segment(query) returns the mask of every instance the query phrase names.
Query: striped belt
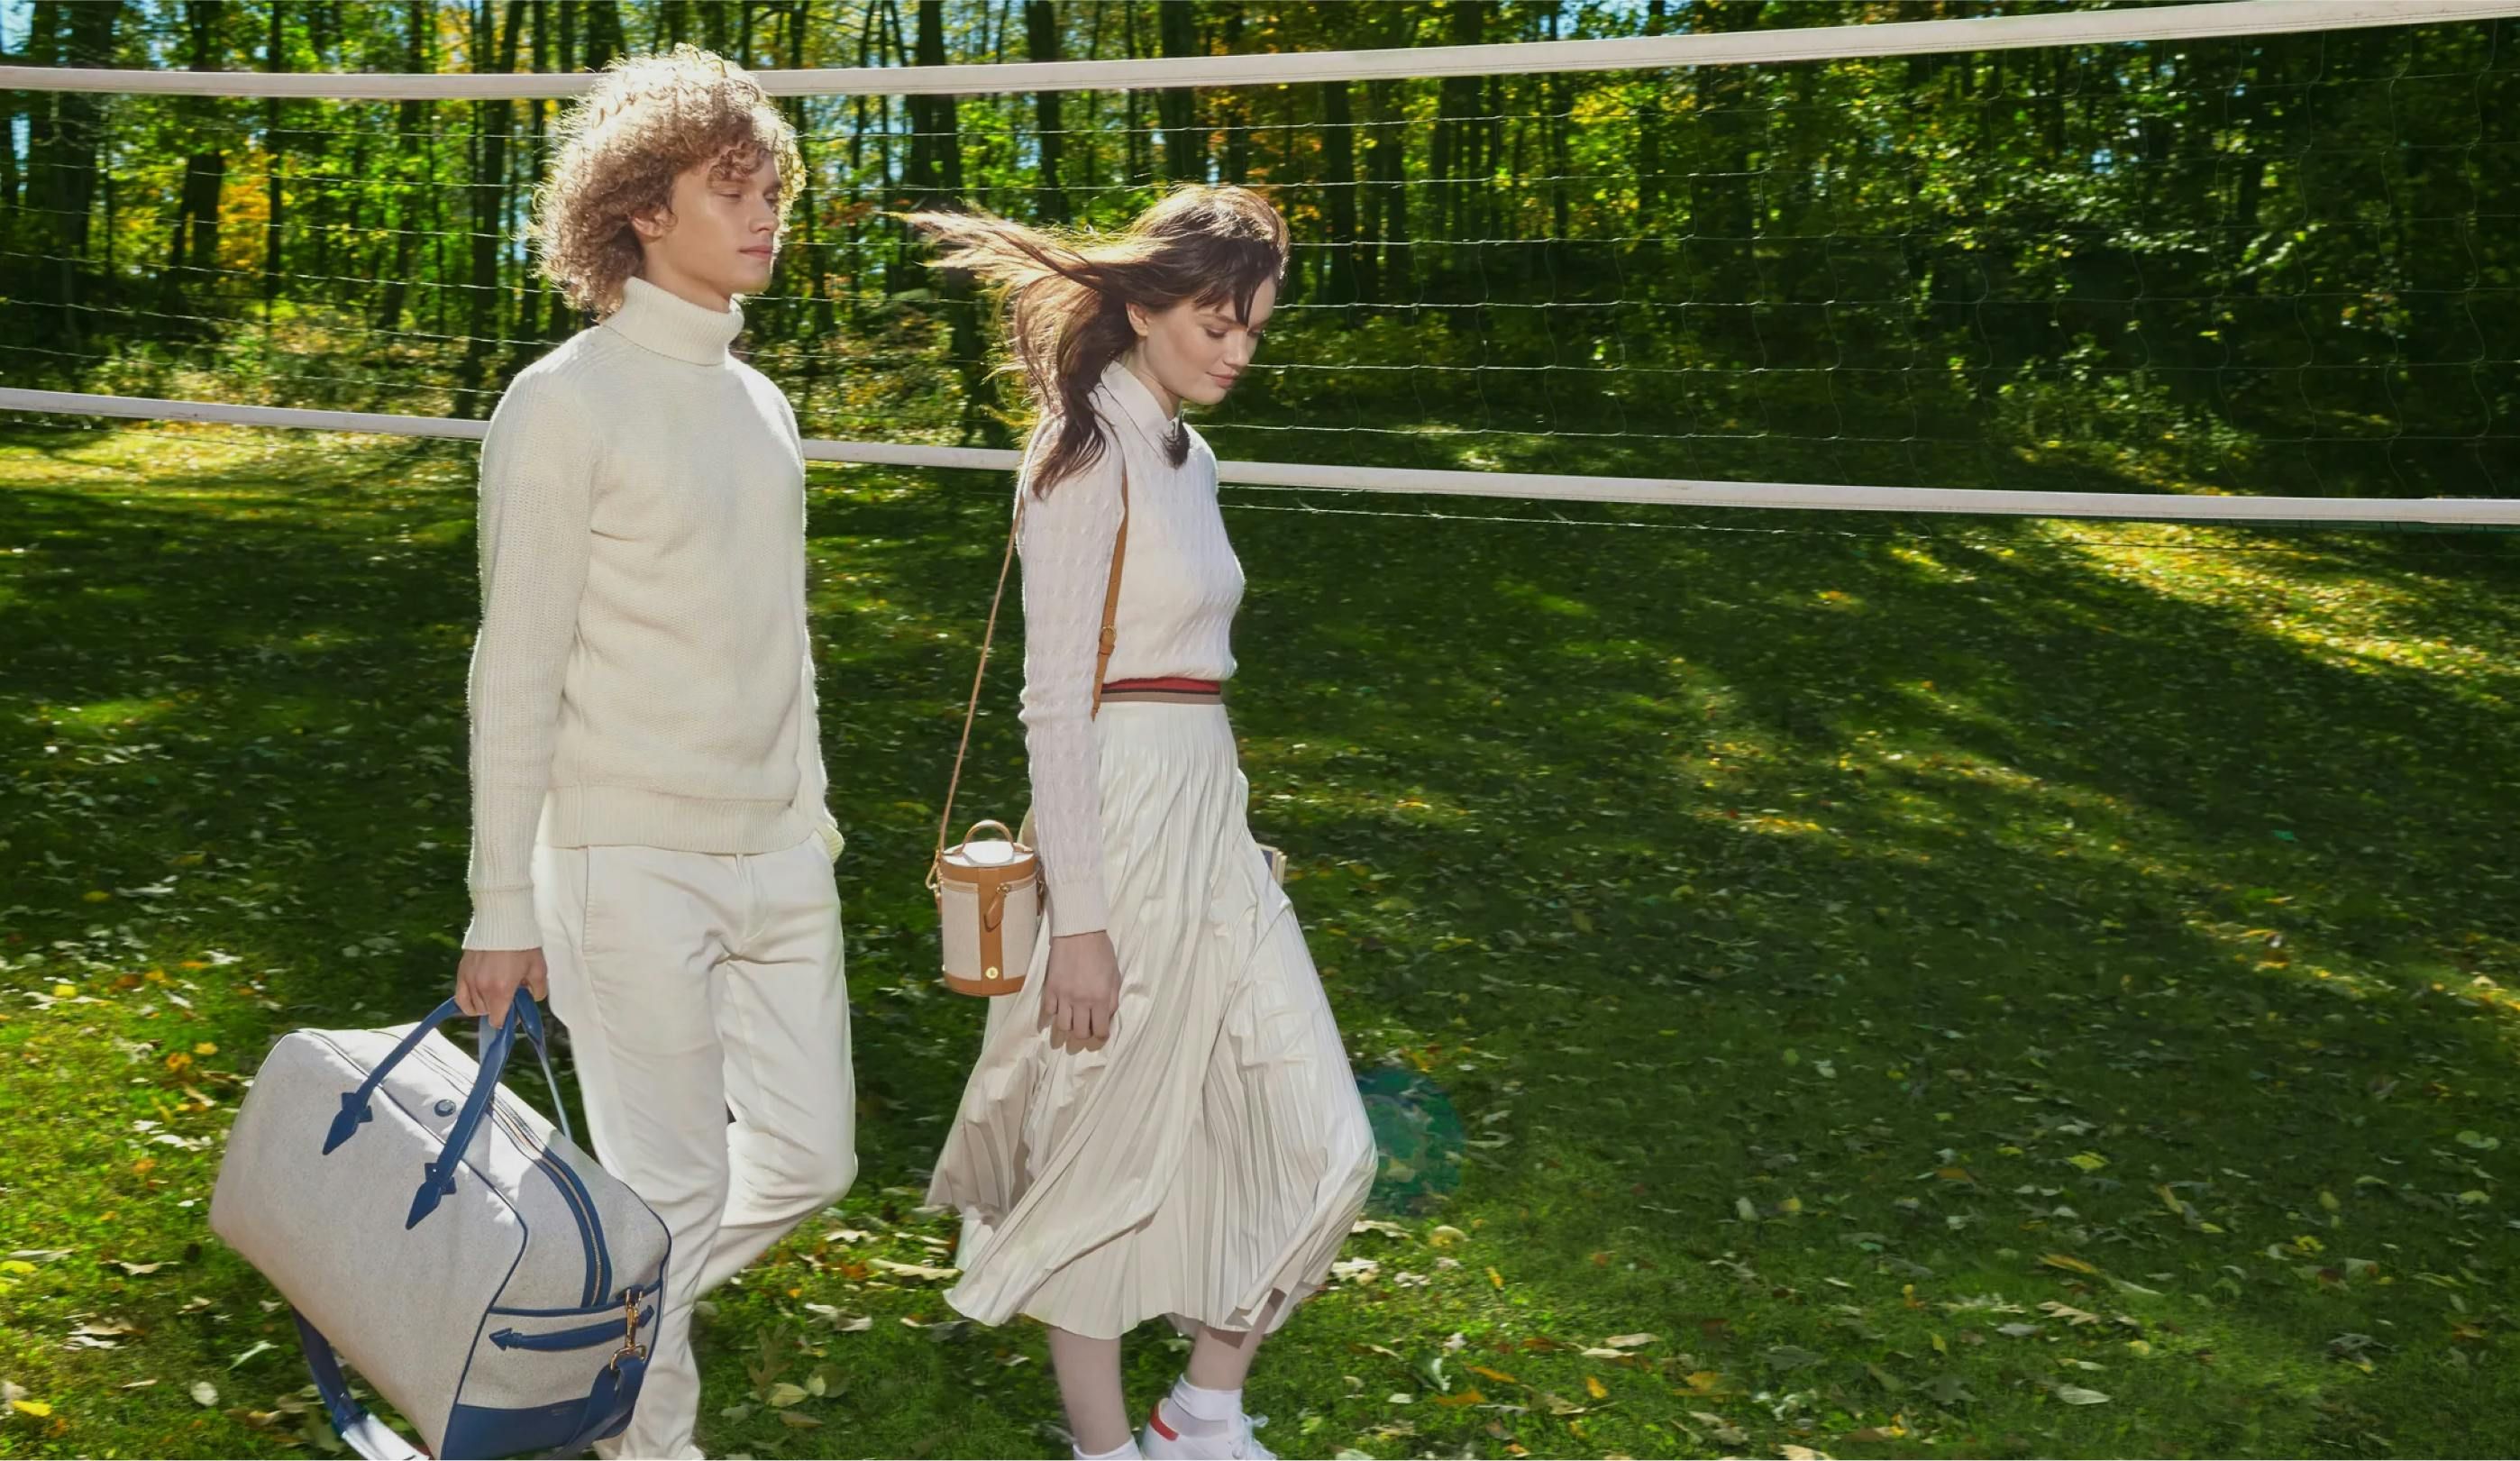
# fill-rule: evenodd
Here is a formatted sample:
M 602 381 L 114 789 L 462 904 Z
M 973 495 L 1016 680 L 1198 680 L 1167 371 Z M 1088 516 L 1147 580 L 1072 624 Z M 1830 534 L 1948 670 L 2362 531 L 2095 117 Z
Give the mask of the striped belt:
M 1102 688 L 1102 703 L 1136 703 L 1189 705 L 1219 705 L 1223 699 L 1223 682 L 1184 677 L 1154 677 L 1107 681 Z

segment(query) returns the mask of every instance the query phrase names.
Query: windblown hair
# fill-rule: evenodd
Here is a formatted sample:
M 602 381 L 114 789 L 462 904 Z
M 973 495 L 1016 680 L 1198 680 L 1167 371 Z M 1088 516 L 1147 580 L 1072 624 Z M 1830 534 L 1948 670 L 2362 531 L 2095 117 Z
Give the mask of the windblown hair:
M 792 128 L 751 75 L 713 53 L 680 44 L 667 53 L 619 60 L 557 122 L 557 160 L 536 193 L 533 229 L 541 272 L 578 307 L 604 315 L 619 307 L 626 280 L 639 271 L 643 256 L 631 218 L 649 210 L 669 210 L 674 179 L 692 165 L 710 163 L 712 179 L 744 176 L 769 160 L 783 180 L 797 179 L 803 166 Z
M 1245 323 L 1261 285 L 1283 278 L 1289 245 L 1285 221 L 1262 196 L 1239 186 L 1182 185 L 1146 210 L 1117 236 L 1035 228 L 985 212 L 928 209 L 908 215 L 908 223 L 942 246 L 937 267 L 969 271 L 1002 289 L 1007 340 L 1037 410 L 1057 425 L 1055 437 L 1032 471 L 1037 495 L 1099 460 L 1105 445 L 1089 399 L 1108 365 L 1137 343 L 1126 306 L 1161 311 L 1188 300 L 1202 306 L 1229 306 Z M 1187 434 L 1177 432 L 1169 447 L 1176 467 L 1188 454 Z

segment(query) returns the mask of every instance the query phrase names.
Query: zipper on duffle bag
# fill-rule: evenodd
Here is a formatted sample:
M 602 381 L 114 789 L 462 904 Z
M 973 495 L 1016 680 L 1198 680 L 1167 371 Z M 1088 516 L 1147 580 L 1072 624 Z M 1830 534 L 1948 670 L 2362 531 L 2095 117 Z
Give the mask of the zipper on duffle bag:
M 496 1331 L 490 1337 L 493 1344 L 503 1349 L 520 1349 L 542 1351 L 562 1351 L 594 1347 L 622 1341 L 625 1330 L 624 1316 L 610 1321 L 549 1334 L 529 1334 L 511 1328 Z M 627 1327 L 633 1335 L 653 1316 L 652 1308 L 640 1311 Z
M 547 1144 L 537 1144 L 522 1123 L 500 1108 L 495 1091 L 486 1111 L 494 1122 L 506 1130 L 524 1154 L 554 1183 L 579 1229 L 586 1264 L 582 1302 L 592 1311 L 610 1307 L 604 1297 L 609 1286 L 610 1263 L 600 1238 L 600 1217 L 595 1210 L 592 1196 L 577 1185 L 574 1173 L 549 1152 Z M 463 1077 L 425 1045 L 418 1048 L 449 1080 L 461 1084 Z

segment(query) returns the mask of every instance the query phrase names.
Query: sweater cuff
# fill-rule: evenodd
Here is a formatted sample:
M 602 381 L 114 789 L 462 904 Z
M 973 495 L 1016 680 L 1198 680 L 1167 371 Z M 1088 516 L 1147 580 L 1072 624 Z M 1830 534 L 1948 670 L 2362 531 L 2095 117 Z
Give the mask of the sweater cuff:
M 527 950 L 541 947 L 543 939 L 535 908 L 533 890 L 529 888 L 473 891 L 473 916 L 463 944 L 469 950 Z
M 846 845 L 844 836 L 832 821 L 827 819 L 817 826 L 817 833 L 831 861 L 835 864 L 843 853 Z
M 1053 883 L 1049 890 L 1049 915 L 1053 937 L 1102 931 L 1108 928 L 1108 912 L 1103 890 L 1099 880 L 1089 878 L 1065 884 Z

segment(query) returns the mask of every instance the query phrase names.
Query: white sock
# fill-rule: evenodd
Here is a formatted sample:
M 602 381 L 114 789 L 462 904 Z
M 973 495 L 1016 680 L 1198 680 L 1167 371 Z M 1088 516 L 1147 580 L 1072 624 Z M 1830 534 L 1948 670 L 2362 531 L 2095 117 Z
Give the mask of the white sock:
M 1211 1434 L 1229 1428 L 1241 1414 L 1241 1390 L 1209 1390 L 1193 1386 L 1186 1375 L 1178 1380 L 1169 1396 L 1169 1406 L 1178 1423 L 1187 1423 L 1182 1428 Z
M 1090 1453 L 1083 1450 L 1081 1446 L 1072 1444 L 1071 1449 L 1075 1461 L 1129 1461 L 1142 1455 L 1137 1439 L 1133 1437 L 1124 1439 L 1117 1448 L 1102 1453 Z

